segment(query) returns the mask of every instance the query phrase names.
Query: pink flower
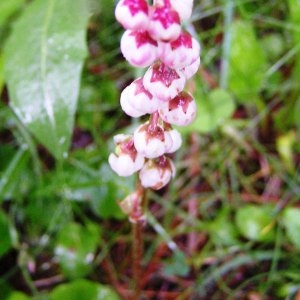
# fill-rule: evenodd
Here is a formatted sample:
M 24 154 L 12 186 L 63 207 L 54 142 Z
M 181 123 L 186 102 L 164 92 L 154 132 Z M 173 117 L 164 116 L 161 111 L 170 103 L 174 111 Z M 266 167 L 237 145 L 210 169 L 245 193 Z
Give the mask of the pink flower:
M 190 65 L 198 59 L 200 54 L 200 45 L 197 40 L 193 38 L 190 34 L 186 32 L 182 32 L 176 40 L 169 43 L 160 43 L 159 46 L 161 48 L 160 53 L 160 58 L 164 64 L 171 68 L 182 68 Z
M 168 149 L 166 152 L 167 153 L 173 153 L 175 152 L 181 147 L 182 143 L 182 139 L 180 133 L 175 129 L 170 129 L 166 131 L 165 130 L 165 134 L 169 134 L 171 138 L 172 142 L 172 144 Z
M 143 79 L 143 84 L 146 89 L 155 97 L 162 101 L 168 101 L 176 96 L 180 92 L 183 90 L 186 80 L 182 72 L 181 71 L 172 69 L 160 62 L 157 62 L 150 67 L 146 72 Z
M 171 178 L 175 176 L 175 168 L 173 163 L 168 157 L 162 156 L 155 160 L 148 160 L 140 171 L 139 176 L 141 183 L 144 188 L 151 188 L 155 190 L 158 190 L 167 185 L 171 179 Z
M 180 69 L 180 72 L 182 72 L 187 80 L 194 76 L 198 70 L 200 65 L 200 57 L 190 65 Z
M 165 133 L 162 127 L 158 125 L 153 125 L 148 121 L 137 128 L 134 133 L 134 145 L 138 153 L 143 156 L 150 159 L 158 157 L 162 155 L 172 147 L 172 139 L 170 135 Z
M 194 99 L 189 93 L 185 92 L 181 92 L 181 93 L 167 103 L 165 103 L 164 107 L 159 110 L 159 115 L 164 121 L 173 125 L 184 126 L 189 125 L 193 121 L 196 116 L 197 107 Z
M 121 134 L 114 136 L 114 141 L 117 146 L 115 150 L 115 153 L 111 153 L 108 158 L 111 168 L 120 176 L 126 177 L 131 175 L 141 169 L 144 163 L 144 157 L 138 153 L 134 147 L 132 136 Z
M 115 9 L 115 16 L 117 20 L 125 29 L 138 30 L 146 30 L 148 26 L 149 22 L 148 12 L 149 10 L 147 2 L 144 0 L 122 0 L 118 2 L 118 3 Z
M 161 41 L 171 41 L 177 39 L 181 31 L 180 19 L 177 11 L 173 10 L 170 5 L 157 5 L 153 7 L 152 15 L 150 12 L 150 22 L 148 28 L 149 33 L 154 40 Z
M 193 4 L 193 0 L 169 0 L 171 1 L 171 5 L 174 10 L 177 11 L 182 22 L 183 21 L 187 20 L 191 17 Z
M 139 117 L 146 114 L 151 114 L 158 110 L 161 105 L 161 101 L 152 96 L 152 94 L 147 91 L 144 87 L 142 78 L 138 78 L 125 88 L 121 94 L 121 98 L 120 100 L 122 108 L 126 114 L 132 117 Z
M 126 30 L 123 35 L 121 39 L 121 43 L 120 45 L 121 51 L 123 55 L 130 64 L 134 66 L 143 68 L 151 65 L 157 58 L 158 46 L 157 42 L 150 37 L 147 31 L 138 31 Z

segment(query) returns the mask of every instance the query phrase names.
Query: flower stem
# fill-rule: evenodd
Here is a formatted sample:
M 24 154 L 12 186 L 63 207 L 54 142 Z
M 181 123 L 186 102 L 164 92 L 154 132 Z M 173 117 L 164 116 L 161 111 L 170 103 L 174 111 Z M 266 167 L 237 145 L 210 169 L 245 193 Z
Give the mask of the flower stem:
M 133 277 L 135 286 L 134 287 L 135 290 L 134 299 L 139 300 L 141 296 L 142 291 L 141 264 L 143 252 L 142 230 L 142 228 L 143 224 L 141 220 L 136 223 L 132 223 L 132 235 L 133 239 L 132 243 L 133 247 L 132 248 L 133 270 Z

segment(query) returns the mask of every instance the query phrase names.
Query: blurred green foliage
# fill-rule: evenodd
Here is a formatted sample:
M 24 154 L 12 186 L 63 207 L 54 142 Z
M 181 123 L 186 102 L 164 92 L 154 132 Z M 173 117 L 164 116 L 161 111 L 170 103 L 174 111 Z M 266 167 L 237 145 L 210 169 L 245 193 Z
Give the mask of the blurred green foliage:
M 300 290 L 299 228 L 300 94 L 300 5 L 298 0 L 272 1 L 196 1 L 192 22 L 184 26 L 198 36 L 202 46 L 202 67 L 187 87 L 196 97 L 198 112 L 195 122 L 182 130 L 184 146 L 174 157 L 178 173 L 168 188 L 158 193 L 149 191 L 148 225 L 145 229 L 144 281 L 146 290 L 159 292 L 168 289 L 184 299 L 240 299 L 244 296 L 250 298 L 252 291 L 269 299 L 292 299 Z M 135 178 L 121 178 L 112 173 L 106 158 L 112 149 L 112 135 L 121 132 L 129 132 L 141 120 L 130 120 L 119 108 L 119 93 L 135 76 L 136 71 L 127 65 L 120 53 L 119 45 L 122 29 L 114 20 L 113 12 L 115 1 L 86 0 L 31 0 L 0 0 L 0 273 L 0 299 L 119 299 L 116 293 L 133 286 L 131 275 L 132 264 L 128 249 L 132 246 L 128 221 L 117 204 L 135 189 Z

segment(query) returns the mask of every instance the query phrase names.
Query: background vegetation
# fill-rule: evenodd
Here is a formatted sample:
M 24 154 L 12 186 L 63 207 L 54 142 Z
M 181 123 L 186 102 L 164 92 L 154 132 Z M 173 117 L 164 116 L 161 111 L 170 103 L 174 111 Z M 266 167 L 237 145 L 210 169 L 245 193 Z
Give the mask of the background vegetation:
M 202 46 L 202 67 L 188 87 L 197 96 L 198 116 L 194 124 L 183 130 L 184 145 L 174 158 L 178 174 L 168 187 L 159 192 L 149 192 L 148 222 L 143 231 L 144 245 L 142 286 L 145 295 L 151 299 L 299 299 L 300 295 L 300 180 L 299 173 L 300 151 L 300 2 L 296 0 L 275 1 L 239 0 L 195 0 L 193 18 L 186 28 L 198 37 Z M 125 63 L 119 51 L 119 41 L 123 31 L 113 18 L 114 1 L 108 0 L 0 0 L 0 292 L 0 299 L 132 299 L 131 225 L 116 204 L 134 189 L 134 178 L 120 179 L 108 168 L 107 157 L 112 148 L 112 135 L 131 130 L 132 121 L 119 109 L 119 92 L 138 74 Z

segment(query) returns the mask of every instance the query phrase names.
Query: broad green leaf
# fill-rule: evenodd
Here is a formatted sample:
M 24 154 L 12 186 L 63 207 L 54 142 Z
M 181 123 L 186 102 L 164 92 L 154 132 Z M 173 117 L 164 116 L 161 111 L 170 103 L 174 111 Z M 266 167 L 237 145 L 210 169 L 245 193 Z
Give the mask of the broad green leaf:
M 211 240 L 217 245 L 220 245 L 229 246 L 238 244 L 238 232 L 234 224 L 230 219 L 229 215 L 225 212 L 221 212 L 212 222 L 208 224 L 208 228 Z
M 50 300 L 60 300 L 64 299 L 81 300 L 85 299 L 90 300 L 118 300 L 120 299 L 116 293 L 112 289 L 107 286 L 101 285 L 84 279 L 80 279 L 74 281 L 70 283 L 60 285 L 53 290 L 50 295 Z
M 245 21 L 236 21 L 231 24 L 229 31 L 230 30 L 232 36 L 232 40 L 229 58 L 229 88 L 235 95 L 240 102 L 250 102 L 256 97 L 262 86 L 266 68 L 266 60 L 264 52 L 255 35 L 254 29 L 251 24 Z
M 13 243 L 12 240 L 10 233 L 10 226 L 9 221 L 6 215 L 1 211 L 0 212 L 0 253 L 0 257 L 6 253 L 12 246 Z
M 250 204 L 239 208 L 236 214 L 235 219 L 236 224 L 241 234 L 245 237 L 251 240 L 256 241 L 270 241 L 274 238 L 275 234 L 274 225 L 274 221 L 272 217 L 273 208 L 270 206 L 258 206 Z
M 46 148 L 58 159 L 66 156 L 72 132 L 79 88 L 81 71 L 86 53 L 85 32 L 88 16 L 87 2 L 83 0 L 36 0 L 31 3 L 24 13 L 16 23 L 11 36 L 6 45 L 6 56 L 5 77 L 8 84 L 10 99 L 10 104 L 18 117 Z
M 93 224 L 89 224 L 85 227 L 77 223 L 68 223 L 60 230 L 58 235 L 56 244 L 55 251 L 56 256 L 65 275 L 69 278 L 78 278 L 82 277 L 86 275 L 90 272 L 92 267 L 92 263 L 99 240 L 100 236 L 99 227 Z
M 4 24 L 10 16 L 22 6 L 25 2 L 25 0 L 11 0 L 7 1 L 4 0 L 0 1 L 0 26 Z
M 294 245 L 295 246 L 300 249 L 300 209 L 291 207 L 290 208 L 286 208 L 283 213 L 282 221 L 284 226 L 285 227 L 287 236 L 289 239 Z
M 196 120 L 189 126 L 191 130 L 196 130 L 202 132 L 209 132 L 215 129 L 229 118 L 233 113 L 235 108 L 235 104 L 232 98 L 229 93 L 224 90 L 220 89 L 215 89 L 209 94 L 207 98 L 203 98 L 197 99 L 197 108 L 198 110 Z

